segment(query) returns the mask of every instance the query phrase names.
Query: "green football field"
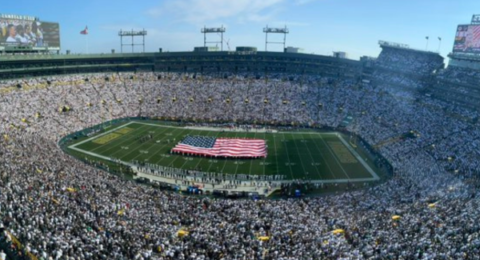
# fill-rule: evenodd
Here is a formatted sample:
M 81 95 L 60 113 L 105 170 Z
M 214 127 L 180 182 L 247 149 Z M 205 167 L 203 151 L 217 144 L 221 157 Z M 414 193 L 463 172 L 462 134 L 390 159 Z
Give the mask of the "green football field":
M 165 125 L 152 122 L 133 121 L 114 126 L 86 139 L 82 139 L 67 147 L 77 156 L 87 156 L 109 161 L 121 161 L 128 164 L 137 161 L 168 167 L 229 174 L 268 175 L 283 175 L 285 180 L 299 179 L 306 180 L 313 180 L 328 183 L 340 182 L 371 181 L 379 180 L 378 174 L 362 158 L 357 152 L 340 134 L 333 132 L 329 133 L 309 131 L 303 132 L 296 131 L 292 132 L 263 133 L 241 132 L 227 132 L 220 130 L 203 130 Z M 266 140 L 268 148 L 268 158 L 256 159 L 223 159 L 184 156 L 170 153 L 171 149 L 187 135 L 211 136 L 220 137 L 246 137 Z M 150 134 L 151 138 L 147 140 L 139 141 Z

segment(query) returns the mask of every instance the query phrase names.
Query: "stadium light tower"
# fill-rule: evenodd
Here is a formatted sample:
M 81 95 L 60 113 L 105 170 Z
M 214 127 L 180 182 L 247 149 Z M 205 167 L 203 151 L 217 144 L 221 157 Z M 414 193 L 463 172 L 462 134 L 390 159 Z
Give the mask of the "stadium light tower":
M 143 47 L 143 52 L 145 52 L 145 37 L 147 34 L 147 30 L 135 31 L 133 29 L 130 31 L 125 31 L 121 30 L 118 34 L 119 37 L 120 35 L 121 43 L 121 53 L 123 53 L 123 46 L 131 46 L 132 48 L 132 54 L 134 51 L 134 47 L 137 45 L 139 45 Z M 135 37 L 142 37 L 143 40 L 142 43 L 138 43 L 136 44 L 134 40 Z M 123 43 L 123 37 L 131 37 L 131 42 L 129 43 Z
M 480 14 L 474 14 L 472 17 L 471 24 L 474 25 L 479 25 L 480 23 Z
M 289 33 L 289 29 L 285 26 L 284 28 L 272 28 L 267 26 L 263 29 L 263 33 L 264 31 L 266 37 L 265 40 L 265 51 L 267 51 L 268 44 L 283 44 L 283 50 L 285 50 L 286 39 L 286 35 Z M 268 39 L 268 34 L 271 34 L 269 33 L 284 34 L 283 41 L 279 42 L 269 42 Z
M 223 44 L 224 40 L 223 39 L 223 35 L 226 31 L 226 28 L 222 25 L 221 27 L 213 28 L 208 28 L 204 26 L 205 27 L 201 29 L 201 33 L 205 34 L 204 35 L 204 47 L 207 47 L 207 43 L 213 43 L 217 44 L 220 43 L 221 45 L 221 51 L 223 51 Z M 221 40 L 219 41 L 215 41 L 207 42 L 207 34 L 209 34 L 210 33 L 219 33 L 221 37 Z

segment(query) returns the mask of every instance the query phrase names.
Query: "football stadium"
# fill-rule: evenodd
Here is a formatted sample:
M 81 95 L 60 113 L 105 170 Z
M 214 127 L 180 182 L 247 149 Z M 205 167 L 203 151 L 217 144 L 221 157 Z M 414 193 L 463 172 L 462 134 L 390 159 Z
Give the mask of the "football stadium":
M 404 10 L 406 3 L 375 4 L 347 1 L 359 13 L 350 18 L 341 14 L 348 11 L 328 1 L 232 1 L 164 0 L 159 8 L 144 10 L 142 6 L 118 7 L 88 0 L 81 5 L 45 9 L 34 2 L 24 10 L 37 10 L 42 17 L 30 16 L 7 2 L 3 7 L 13 13 L 0 15 L 0 260 L 82 260 L 92 259 L 179 260 L 195 259 L 206 260 L 427 259 L 480 259 L 479 199 L 480 175 L 480 15 L 470 13 L 480 5 L 470 0 L 468 9 L 446 8 L 454 2 L 438 1 L 436 23 L 426 23 L 413 15 L 427 8 L 419 4 L 410 17 L 365 16 L 360 10 L 384 14 Z M 134 26 L 116 19 L 115 26 L 93 22 L 103 9 L 142 24 Z M 345 27 L 355 36 L 359 29 L 365 36 L 354 43 L 348 35 L 326 34 Z M 93 24 L 77 29 L 78 23 L 68 24 L 80 14 L 91 17 Z M 309 32 L 308 26 L 332 25 L 320 39 Z M 268 19 L 269 23 L 258 37 L 244 30 Z M 323 51 L 332 40 L 337 48 L 321 55 L 309 52 L 313 42 Z M 297 21 L 280 22 L 278 15 L 288 9 Z M 446 54 L 441 40 L 452 41 Z M 160 21 L 165 21 L 170 29 L 165 31 Z M 289 47 L 290 42 L 308 47 Z M 416 40 L 417 33 L 429 35 Z M 195 35 L 188 30 L 195 23 Z M 381 34 L 387 25 L 390 34 Z
M 205 173 L 232 175 L 239 179 L 258 178 L 265 180 L 305 180 L 318 181 L 327 183 L 356 181 L 378 181 L 379 177 L 342 136 L 336 133 L 321 133 L 313 131 L 301 132 L 254 133 L 244 132 L 230 132 L 216 129 L 213 131 L 192 129 L 187 127 L 178 127 L 147 123 L 140 121 L 132 121 L 111 129 L 70 146 L 68 148 L 82 154 L 105 160 L 110 160 L 140 166 L 146 164 L 153 169 L 160 169 L 172 168 Z M 221 143 L 219 149 L 222 153 L 208 154 L 219 140 L 232 140 L 239 143 Z M 179 144 L 174 144 L 179 139 Z M 201 147 L 207 149 L 197 149 Z

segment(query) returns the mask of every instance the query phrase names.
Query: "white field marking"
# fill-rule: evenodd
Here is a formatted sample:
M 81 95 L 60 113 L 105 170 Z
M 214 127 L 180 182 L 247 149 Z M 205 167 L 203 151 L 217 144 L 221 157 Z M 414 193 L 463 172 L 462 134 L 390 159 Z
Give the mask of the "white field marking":
M 156 150 L 157 148 L 157 152 L 155 153 L 150 157 L 148 158 L 153 158 L 155 156 L 159 153 L 160 153 L 163 148 L 170 146 L 170 142 L 168 142 L 164 144 L 159 148 L 155 147 Z M 163 155 L 165 154 L 161 154 L 161 157 L 158 161 L 155 162 L 155 164 L 157 164 L 165 158 L 169 158 L 171 157 L 169 153 L 167 156 L 162 156 Z M 186 130 L 184 129 L 180 132 L 182 133 Z M 173 142 L 172 144 L 174 144 Z
M 273 141 L 275 149 L 275 154 L 276 164 L 277 174 L 284 175 L 284 173 L 281 173 L 279 172 L 280 168 L 279 170 L 278 156 L 276 143 L 275 134 L 273 137 Z
M 312 154 L 310 149 L 307 144 L 308 143 L 306 139 L 301 139 L 301 143 L 303 143 L 307 150 L 312 162 L 311 163 L 312 166 L 314 166 L 318 176 L 321 178 L 321 174 L 317 166 L 318 166 L 321 164 L 317 162 L 314 162 L 314 158 Z M 298 146 L 295 141 L 295 143 L 297 148 L 297 151 L 299 151 Z M 303 167 L 303 163 L 302 161 L 302 165 Z
M 344 168 L 342 164 L 337 157 L 333 151 L 333 150 L 327 143 L 323 138 L 323 137 L 320 133 L 320 138 L 327 148 L 327 149 L 331 155 L 332 155 L 336 162 L 340 167 L 348 179 L 350 179 L 350 177 Z M 338 134 L 337 137 L 338 139 Z
M 298 147 L 298 145 L 295 139 L 293 139 L 293 141 L 295 145 L 297 152 L 298 156 L 299 154 L 300 164 L 302 167 L 304 174 L 304 176 L 307 172 L 303 163 L 302 156 L 300 155 L 300 151 Z M 301 140 L 304 141 L 306 140 Z M 317 172 L 318 174 L 318 169 Z M 293 138 L 293 135 L 292 136 Z M 310 155 L 311 157 L 311 154 Z
M 342 136 L 337 134 L 337 136 L 341 141 L 347 148 L 356 158 L 367 170 L 372 176 L 373 178 L 373 180 L 379 180 L 380 178 L 376 173 L 363 159 L 348 143 L 344 140 Z
M 289 151 L 288 147 L 285 147 L 286 152 L 287 154 L 288 162 L 284 164 L 287 166 L 290 166 L 288 167 L 290 171 L 291 178 L 294 179 L 293 171 L 291 166 L 295 165 L 295 163 L 291 163 L 290 160 L 291 162 L 289 154 L 288 150 Z M 286 143 L 285 134 L 286 133 L 282 133 L 282 146 Z
M 110 155 L 113 156 L 120 152 L 118 149 L 118 145 L 125 144 L 129 144 L 130 146 L 131 142 L 130 142 L 135 136 L 136 135 L 125 137 L 131 133 L 134 133 L 134 131 L 131 131 L 125 135 L 123 135 L 124 138 L 119 137 L 118 144 L 117 143 L 111 147 L 107 147 L 107 149 L 101 152 L 104 153 L 108 153 L 113 150 L 116 150 Z M 142 133 L 146 130 L 140 130 L 145 127 L 144 126 L 140 126 L 140 127 L 135 129 L 135 134 Z M 102 146 L 89 150 L 92 152 L 94 152 L 98 149 L 105 148 Z
M 351 148 L 343 138 L 342 136 L 337 133 L 320 133 L 323 134 L 332 135 L 336 135 L 347 147 L 355 156 L 373 177 L 369 178 L 340 179 L 316 180 L 312 180 L 309 182 L 314 183 L 324 184 L 333 183 L 346 183 L 359 182 L 376 181 L 380 179 L 378 176 L 370 167 L 360 156 L 356 151 Z M 78 148 L 77 146 L 112 132 L 127 126 L 134 123 L 139 124 L 150 125 L 159 127 L 178 128 L 183 128 L 179 127 L 166 126 L 154 124 L 143 123 L 143 122 L 132 121 L 118 127 L 110 130 L 99 135 L 94 136 L 83 141 L 67 147 L 68 148 L 82 153 L 108 161 L 119 162 L 125 165 L 129 166 L 134 167 L 134 165 L 130 163 L 124 161 L 114 160 L 110 157 L 105 156 Z M 317 132 L 295 132 L 294 134 L 320 134 Z M 282 181 L 272 181 L 275 183 L 289 183 L 289 180 L 284 180 Z M 143 175 L 148 176 L 148 173 Z
M 242 161 L 235 161 L 234 164 L 236 165 L 235 169 L 235 173 L 233 174 L 237 175 L 238 173 L 238 171 L 239 165 L 243 165 L 245 163 Z M 241 136 L 240 138 L 242 138 Z
M 181 157 L 176 157 L 165 167 L 177 168 L 173 166 L 175 165 L 174 164 L 177 159 Z M 191 129 L 188 133 L 187 131 L 187 135 L 188 135 L 192 132 Z M 161 158 L 157 163 L 163 160 L 163 158 Z M 182 132 L 182 134 L 185 130 L 189 130 L 187 129 L 184 129 Z M 186 158 L 188 157 L 183 157 Z M 158 125 L 157 126 L 158 128 Z
M 72 149 L 80 145 L 90 141 L 98 138 L 105 135 L 120 129 L 125 127 L 129 125 L 134 123 L 133 121 L 126 124 L 120 126 L 116 128 L 110 130 L 99 135 L 96 135 L 83 141 L 70 146 L 68 148 Z
M 339 179 L 317 180 L 311 180 L 310 182 L 315 184 L 316 183 L 322 184 L 323 183 L 327 184 L 330 183 L 347 183 L 360 182 L 375 181 L 379 179 L 373 178 L 365 178 L 343 179 Z M 78 148 L 71 148 L 74 150 L 84 153 L 93 157 L 95 157 L 108 161 L 117 162 L 118 164 L 119 160 L 113 160 L 112 158 L 83 150 Z M 284 180 L 282 181 L 271 181 L 274 183 L 287 183 L 292 182 L 288 180 Z M 132 164 L 127 162 L 121 161 L 119 162 L 121 163 L 128 166 L 134 167 L 135 165 Z M 148 174 L 142 173 L 145 175 L 150 175 Z
M 187 127 L 179 127 L 175 126 L 163 125 L 148 123 L 136 121 L 132 121 L 132 123 L 148 125 L 153 126 L 170 128 L 179 129 L 199 130 L 202 131 L 216 131 L 221 132 L 225 130 L 221 128 L 215 128 Z M 314 135 L 319 133 L 320 132 L 311 131 L 309 132 L 287 132 L 285 133 L 292 134 L 310 134 Z M 325 132 L 320 134 L 329 135 L 339 135 L 335 132 Z M 277 131 L 279 132 L 272 132 L 274 133 L 267 132 L 264 134 L 281 134 L 286 132 Z M 253 133 L 253 131 L 249 131 L 248 132 L 249 133 Z M 242 131 L 240 132 L 246 132 L 248 131 Z M 239 131 L 234 131 L 237 132 Z
M 326 165 L 329 170 L 328 173 L 333 177 L 335 176 L 334 173 L 331 168 L 327 158 L 325 157 L 316 141 L 312 138 L 311 137 L 311 141 L 315 144 L 315 146 L 320 153 L 319 152 L 319 157 L 323 159 L 325 161 Z
M 155 144 L 147 143 L 146 144 L 148 146 L 150 146 L 146 149 L 147 153 L 143 153 L 148 155 L 148 151 L 153 147 L 157 148 L 153 145 Z M 157 138 L 161 136 L 163 132 L 167 131 L 166 130 L 162 130 L 161 132 L 154 135 L 153 137 Z M 140 145 L 136 146 L 135 147 L 134 151 L 139 148 L 143 147 L 145 144 L 146 143 L 142 143 Z M 133 152 L 129 153 L 128 153 L 120 158 L 120 159 L 125 158 L 130 156 Z M 131 159 L 130 161 L 136 160 L 142 154 L 138 154 L 138 155 Z M 147 158 L 149 160 L 155 155 L 155 151 L 154 154 Z M 159 152 L 162 149 L 158 149 Z M 163 149 L 163 146 L 162 147 Z
M 202 162 L 202 160 L 198 160 L 197 164 L 195 165 L 194 170 L 197 169 L 198 165 Z M 218 136 L 218 133 L 216 133 L 215 138 L 219 137 Z M 210 164 L 209 169 L 210 167 L 210 166 L 213 164 Z M 209 162 L 211 161 L 210 159 Z M 183 169 L 183 166 L 182 167 Z

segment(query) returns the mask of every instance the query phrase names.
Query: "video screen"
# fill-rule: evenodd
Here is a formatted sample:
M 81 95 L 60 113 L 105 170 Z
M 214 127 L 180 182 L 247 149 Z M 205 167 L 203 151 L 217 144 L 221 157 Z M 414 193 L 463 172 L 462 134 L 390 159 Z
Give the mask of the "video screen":
M 480 53 L 480 25 L 458 25 L 454 45 L 453 52 L 474 53 Z
M 24 46 L 39 47 L 60 48 L 60 35 L 59 24 L 47 22 L 26 20 L 8 19 L 0 18 L 0 46 Z

